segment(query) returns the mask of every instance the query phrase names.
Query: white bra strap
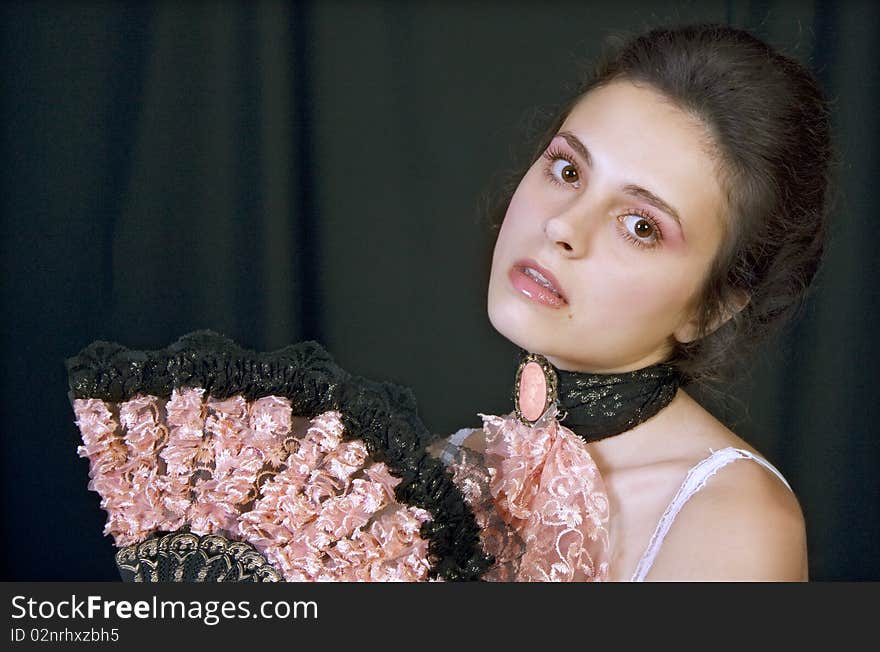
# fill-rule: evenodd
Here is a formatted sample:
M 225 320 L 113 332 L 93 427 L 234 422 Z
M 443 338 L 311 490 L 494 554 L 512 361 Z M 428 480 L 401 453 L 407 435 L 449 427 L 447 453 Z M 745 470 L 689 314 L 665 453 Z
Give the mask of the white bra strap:
M 676 516 L 688 499 L 703 487 L 709 478 L 721 468 L 729 463 L 738 459 L 752 459 L 771 471 L 791 490 L 791 486 L 777 469 L 763 458 L 743 449 L 728 447 L 714 452 L 709 456 L 690 469 L 684 481 L 662 516 L 652 536 L 647 548 L 641 558 L 630 581 L 637 582 L 643 581 L 651 567 L 662 543 Z

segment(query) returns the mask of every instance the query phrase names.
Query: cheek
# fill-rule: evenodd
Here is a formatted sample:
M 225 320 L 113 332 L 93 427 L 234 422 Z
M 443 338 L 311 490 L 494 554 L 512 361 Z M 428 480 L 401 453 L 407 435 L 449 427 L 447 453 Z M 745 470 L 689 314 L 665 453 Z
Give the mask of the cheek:
M 687 275 L 663 265 L 642 265 L 639 269 L 615 267 L 613 271 L 606 267 L 603 274 L 597 276 L 603 280 L 590 289 L 583 305 L 600 319 L 605 327 L 626 330 L 656 327 L 660 330 L 666 330 L 677 325 L 693 293 L 693 282 Z
M 534 227 L 540 222 L 540 217 L 544 211 L 547 199 L 542 192 L 535 170 L 530 170 L 522 179 L 511 198 L 501 228 L 512 228 L 517 229 Z
M 535 209 L 528 200 L 527 196 L 518 189 L 512 198 L 506 212 L 497 236 L 494 250 L 493 259 L 497 259 L 506 255 L 513 255 L 510 250 L 511 246 L 532 236 L 536 228 Z
M 502 228 L 510 229 L 522 222 L 525 216 L 529 211 L 529 203 L 527 195 L 520 186 L 512 197 L 509 204 L 502 223 Z

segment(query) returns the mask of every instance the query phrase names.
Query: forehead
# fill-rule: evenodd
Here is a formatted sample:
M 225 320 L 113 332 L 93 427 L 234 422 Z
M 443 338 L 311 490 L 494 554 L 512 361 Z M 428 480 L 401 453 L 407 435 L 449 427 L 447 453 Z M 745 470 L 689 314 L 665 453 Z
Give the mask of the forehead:
M 673 102 L 651 87 L 626 81 L 615 81 L 589 92 L 578 102 L 566 118 L 559 131 L 571 131 L 585 144 L 590 153 L 595 172 L 622 186 L 631 183 L 645 187 L 678 210 L 688 239 L 689 231 L 713 225 L 721 229 L 724 204 L 716 157 L 711 136 L 706 126 L 694 116 L 677 107 Z

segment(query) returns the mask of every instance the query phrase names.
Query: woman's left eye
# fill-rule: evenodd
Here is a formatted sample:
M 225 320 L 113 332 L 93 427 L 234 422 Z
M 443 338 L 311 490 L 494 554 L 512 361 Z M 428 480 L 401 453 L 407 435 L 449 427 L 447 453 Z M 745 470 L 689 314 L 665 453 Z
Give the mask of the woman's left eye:
M 653 246 L 657 244 L 661 238 L 661 235 L 659 227 L 653 218 L 638 214 L 627 214 L 620 217 L 619 220 L 623 226 L 624 234 L 636 244 L 642 246 Z

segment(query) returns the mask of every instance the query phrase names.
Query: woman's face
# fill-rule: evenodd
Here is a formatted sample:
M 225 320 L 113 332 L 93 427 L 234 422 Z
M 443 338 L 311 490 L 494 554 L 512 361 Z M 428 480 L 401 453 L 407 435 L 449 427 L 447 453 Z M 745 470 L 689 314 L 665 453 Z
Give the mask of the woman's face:
M 696 298 L 723 236 L 723 194 L 707 128 L 649 87 L 619 80 L 588 92 L 570 113 L 549 146 L 523 177 L 510 203 L 494 249 L 488 295 L 488 310 L 491 323 L 506 338 L 528 351 L 544 354 L 558 368 L 580 371 L 613 372 L 632 370 L 668 359 L 675 340 L 690 341 L 696 337 L 694 321 Z

